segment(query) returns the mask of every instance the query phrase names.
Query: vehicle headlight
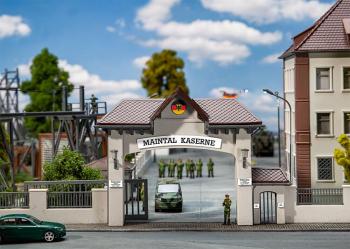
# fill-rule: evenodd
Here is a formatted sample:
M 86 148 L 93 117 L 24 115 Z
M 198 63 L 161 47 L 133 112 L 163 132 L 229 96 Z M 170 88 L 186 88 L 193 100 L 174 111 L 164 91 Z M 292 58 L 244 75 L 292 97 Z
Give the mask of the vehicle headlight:
M 62 231 L 65 229 L 62 227 L 56 227 L 57 230 Z

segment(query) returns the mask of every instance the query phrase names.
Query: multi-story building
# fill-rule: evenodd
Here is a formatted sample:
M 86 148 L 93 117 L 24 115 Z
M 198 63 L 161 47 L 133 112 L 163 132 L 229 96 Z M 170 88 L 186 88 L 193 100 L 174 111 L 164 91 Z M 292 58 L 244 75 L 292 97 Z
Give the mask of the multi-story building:
M 350 134 L 350 0 L 338 0 L 325 14 L 310 27 L 293 38 L 293 44 L 282 54 L 284 74 L 284 96 L 291 103 L 292 109 L 291 116 L 286 105 L 285 112 L 285 122 L 286 144 L 289 145 L 289 136 L 292 132 L 292 151 L 286 146 L 287 159 L 292 152 L 292 175 L 296 178 L 298 187 L 305 188 L 329 188 L 340 187 L 344 182 L 343 168 L 337 166 L 333 156 L 333 149 L 338 146 L 336 139 L 341 133 Z M 290 127 L 290 115 L 292 119 L 292 127 Z

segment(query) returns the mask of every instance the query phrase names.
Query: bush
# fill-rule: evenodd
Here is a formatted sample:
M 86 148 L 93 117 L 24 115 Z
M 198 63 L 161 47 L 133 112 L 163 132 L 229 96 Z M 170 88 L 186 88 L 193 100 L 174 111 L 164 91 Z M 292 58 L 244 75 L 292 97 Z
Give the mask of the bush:
M 70 149 L 65 147 L 63 150 L 62 154 L 57 155 L 52 162 L 49 162 L 44 165 L 44 180 L 50 181 L 59 180 L 94 180 L 103 179 L 102 173 L 99 169 L 95 169 L 87 167 L 85 167 L 85 162 L 83 156 L 79 153 L 75 151 L 71 151 Z
M 350 182 L 350 140 L 347 135 L 343 134 L 339 136 L 337 140 L 340 145 L 341 145 L 343 149 L 338 149 L 337 147 L 334 151 L 334 157 L 336 160 L 337 164 L 343 167 L 346 180 L 349 182 Z

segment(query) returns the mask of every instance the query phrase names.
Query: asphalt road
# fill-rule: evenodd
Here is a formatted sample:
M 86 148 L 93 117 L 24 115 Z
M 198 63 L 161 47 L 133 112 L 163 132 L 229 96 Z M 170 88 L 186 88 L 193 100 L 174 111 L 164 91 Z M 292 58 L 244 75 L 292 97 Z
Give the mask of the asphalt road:
M 209 249 L 213 248 L 248 249 L 261 248 L 272 249 L 309 249 L 313 248 L 342 249 L 349 249 L 350 237 L 348 232 L 322 232 L 318 233 L 310 232 L 306 232 L 302 233 L 298 232 L 291 233 L 279 232 L 271 232 L 267 233 L 263 232 L 237 232 L 233 233 L 227 232 L 155 232 L 138 233 L 134 232 L 129 233 L 123 232 L 102 232 L 98 233 L 92 232 L 85 233 L 79 232 L 69 233 L 64 241 L 55 242 L 50 244 L 37 242 L 35 243 L 9 244 L 1 245 L 0 248 L 37 249 L 43 248 L 48 249 L 54 248 L 67 249 L 76 249 L 80 248 L 85 249 L 112 249 L 116 248 L 121 249 L 150 249 L 167 248 L 165 249 L 180 248 L 192 249 L 202 248 Z

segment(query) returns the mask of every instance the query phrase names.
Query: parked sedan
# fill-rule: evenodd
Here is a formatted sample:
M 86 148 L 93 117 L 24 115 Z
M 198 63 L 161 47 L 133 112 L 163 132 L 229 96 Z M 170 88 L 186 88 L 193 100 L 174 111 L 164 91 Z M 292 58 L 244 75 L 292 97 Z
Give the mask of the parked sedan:
M 12 214 L 8 215 L 0 216 L 0 243 L 4 241 L 26 241 L 43 240 L 47 242 L 51 242 L 57 239 L 64 237 L 66 234 L 66 230 L 64 225 L 59 223 L 44 221 L 42 221 L 30 215 L 24 214 Z
M 182 192 L 181 189 L 180 184 L 177 180 L 171 179 L 162 179 L 158 181 L 157 186 L 155 197 L 155 212 L 158 212 L 163 210 L 174 211 L 182 212 L 183 204 Z

